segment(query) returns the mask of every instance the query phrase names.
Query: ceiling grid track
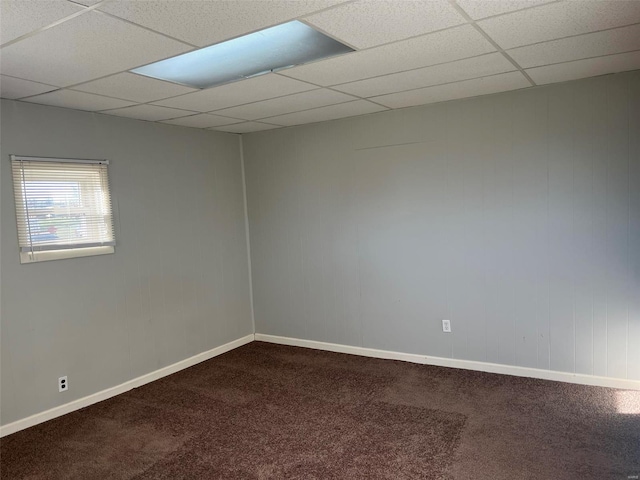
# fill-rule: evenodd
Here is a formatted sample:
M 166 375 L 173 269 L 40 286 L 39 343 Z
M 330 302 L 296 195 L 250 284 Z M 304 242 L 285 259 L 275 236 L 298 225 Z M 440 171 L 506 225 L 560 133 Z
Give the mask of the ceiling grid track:
M 467 21 L 471 25 L 499 52 L 530 82 L 532 86 L 536 86 L 536 83 L 529 75 L 507 52 L 484 31 L 456 2 L 455 0 L 448 0 L 451 4 Z

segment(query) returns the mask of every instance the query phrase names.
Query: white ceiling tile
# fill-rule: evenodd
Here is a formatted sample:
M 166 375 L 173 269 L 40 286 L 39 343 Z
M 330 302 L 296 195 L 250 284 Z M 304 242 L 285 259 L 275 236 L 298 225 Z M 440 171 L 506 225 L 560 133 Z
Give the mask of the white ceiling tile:
M 119 74 L 73 87 L 74 90 L 111 96 L 142 103 L 163 99 L 170 97 L 198 91 L 199 90 L 127 72 Z
M 640 24 L 616 29 L 593 33 L 512 49 L 507 52 L 522 68 L 527 68 L 611 54 L 640 50 Z
M 22 79 L 2 75 L 0 78 L 0 97 L 11 99 L 15 99 L 39 94 L 58 89 L 57 87 Z
M 208 128 L 239 123 L 243 122 L 241 120 L 209 114 L 198 114 L 165 121 L 162 123 L 165 123 L 182 126 L 198 128 Z
M 59 90 L 52 92 L 28 98 L 24 101 L 41 104 L 88 111 L 95 111 L 114 108 L 118 108 L 132 105 L 132 102 L 130 102 L 118 99 L 69 90 Z
M 525 70 L 537 84 L 545 84 L 572 80 L 611 73 L 640 69 L 640 51 L 632 52 L 595 58 L 586 59 L 553 65 L 537 67 Z
M 225 0 L 207 1 L 169 0 L 148 2 L 142 1 L 122 0 L 108 3 L 98 9 L 198 46 L 205 46 L 270 26 L 341 3 L 343 0 Z
M 130 107 L 117 109 L 100 112 L 106 114 L 131 118 L 150 121 L 157 121 L 191 115 L 193 112 L 151 105 L 137 105 Z
M 65 0 L 51 0 L 45 1 L 23 0 L 2 0 L 0 3 L 0 44 L 4 44 L 16 38 L 51 24 L 68 16 L 84 10 L 81 6 L 75 5 Z
M 371 77 L 393 73 L 461 59 L 495 51 L 494 47 L 469 24 L 447 30 L 363 51 L 360 51 L 281 71 L 280 74 L 326 86 L 346 83 Z
M 267 100 L 222 110 L 215 112 L 222 115 L 249 120 L 254 120 L 313 108 L 356 100 L 352 96 L 326 89 L 318 89 L 273 99 Z
M 617 0 L 613 1 L 591 0 L 571 0 L 569 1 L 550 4 L 477 22 L 479 26 L 494 40 L 503 48 L 507 49 L 530 44 L 617 27 L 640 23 L 640 0 Z
M 482 95 L 530 87 L 531 85 L 528 81 L 519 71 L 492 76 L 414 90 L 386 95 L 372 98 L 377 102 L 392 108 L 400 108 Z
M 318 122 L 377 112 L 386 110 L 386 108 L 364 100 L 355 100 L 355 101 L 328 106 L 318 108 L 264 119 L 265 121 L 285 126 L 290 126 L 308 123 Z
M 2 49 L 2 63 L 0 67 L 3 74 L 61 86 L 67 86 L 122 71 L 186 51 L 190 48 L 184 44 L 116 19 L 91 11 Z
M 203 112 L 218 110 L 229 107 L 300 92 L 317 88 L 315 86 L 275 74 L 268 74 L 204 90 L 174 98 L 160 101 L 155 103 L 159 105 Z
M 506 59 L 501 53 L 497 52 L 457 61 L 385 76 L 378 77 L 331 87 L 341 91 L 362 97 L 370 97 L 408 90 L 480 77 L 516 70 L 513 64 Z
M 280 126 L 257 122 L 245 122 L 232 125 L 216 127 L 212 128 L 212 130 L 222 131 L 232 133 L 236 133 L 240 134 L 280 128 Z
M 360 49 L 379 45 L 466 23 L 464 19 L 447 0 L 405 0 L 400 3 L 396 0 L 359 0 L 304 18 L 307 22 L 340 39 Z
M 475 20 L 491 16 L 498 15 L 539 5 L 549 3 L 556 0 L 466 0 L 456 0 L 457 2 L 469 16 Z

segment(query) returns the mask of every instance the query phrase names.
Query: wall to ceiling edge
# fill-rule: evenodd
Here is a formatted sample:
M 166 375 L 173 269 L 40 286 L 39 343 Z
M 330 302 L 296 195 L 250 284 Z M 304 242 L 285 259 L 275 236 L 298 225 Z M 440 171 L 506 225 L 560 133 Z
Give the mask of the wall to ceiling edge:
M 525 90 L 244 135 L 243 142 L 247 189 L 256 337 L 325 348 L 321 342 L 341 346 L 394 352 L 488 364 L 635 381 L 640 380 L 640 87 L 640 72 L 635 71 Z M 442 333 L 441 319 L 451 319 L 453 333 Z

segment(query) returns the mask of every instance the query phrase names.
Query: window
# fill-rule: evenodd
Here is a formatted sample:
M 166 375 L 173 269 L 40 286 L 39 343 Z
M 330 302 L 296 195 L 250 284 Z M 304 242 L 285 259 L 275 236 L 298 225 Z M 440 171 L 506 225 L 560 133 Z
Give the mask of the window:
M 113 253 L 115 244 L 113 221 L 106 160 L 85 160 L 16 156 L 11 156 L 21 263 L 25 263 L 66 258 Z

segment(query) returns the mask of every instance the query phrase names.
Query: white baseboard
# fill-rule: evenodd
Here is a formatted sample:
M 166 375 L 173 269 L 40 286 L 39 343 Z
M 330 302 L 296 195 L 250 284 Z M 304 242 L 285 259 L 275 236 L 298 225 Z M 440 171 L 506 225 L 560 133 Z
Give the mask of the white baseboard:
M 579 374 L 500 364 L 477 361 L 463 360 L 404 353 L 308 340 L 277 336 L 255 333 L 255 340 L 285 345 L 296 346 L 377 358 L 399 360 L 415 363 L 501 374 L 587 385 L 632 390 L 640 390 L 640 381 L 635 380 Z
M 254 341 L 254 335 L 251 334 L 165 367 L 96 393 L 30 416 L 0 427 L 0 438 L 5 436 L 80 409 L 123 393 L 202 362 Z
M 184 369 L 232 350 L 255 340 L 285 345 L 296 346 L 376 358 L 398 360 L 414 363 L 486 372 L 588 385 L 640 391 L 640 381 L 634 380 L 571 373 L 475 361 L 453 359 L 367 348 L 285 337 L 262 334 L 251 334 L 228 343 L 118 385 L 68 403 L 25 418 L 0 427 L 0 438 L 110 398 Z

